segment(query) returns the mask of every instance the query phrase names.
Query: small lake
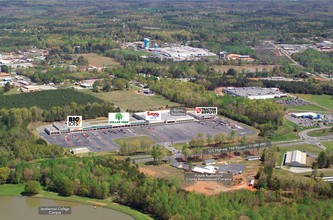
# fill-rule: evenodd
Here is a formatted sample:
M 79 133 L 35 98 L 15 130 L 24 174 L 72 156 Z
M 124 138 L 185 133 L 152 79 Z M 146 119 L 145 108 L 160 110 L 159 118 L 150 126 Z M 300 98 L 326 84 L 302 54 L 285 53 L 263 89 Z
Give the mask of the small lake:
M 62 220 L 87 220 L 85 219 L 94 220 L 134 220 L 134 218 L 126 214 L 114 210 L 92 205 L 88 205 L 79 203 L 56 200 L 36 198 L 24 197 L 20 197 L 0 196 L 0 219 L 3 220 L 51 220 L 55 219 Z M 40 206 L 50 206 L 71 207 L 71 214 L 67 215 L 40 215 L 38 211 Z

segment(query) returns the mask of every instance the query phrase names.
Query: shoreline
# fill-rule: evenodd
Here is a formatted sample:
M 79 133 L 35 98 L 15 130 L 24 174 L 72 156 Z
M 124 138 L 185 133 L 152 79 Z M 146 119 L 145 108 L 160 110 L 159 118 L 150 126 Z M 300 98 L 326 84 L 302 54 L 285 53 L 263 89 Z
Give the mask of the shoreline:
M 111 209 L 122 213 L 130 216 L 135 219 L 140 220 L 149 220 L 154 219 L 149 216 L 145 214 L 126 206 L 120 204 L 102 200 L 76 196 L 64 197 L 58 195 L 54 192 L 42 190 L 39 194 L 33 196 L 29 196 L 30 198 L 34 198 L 54 200 L 79 203 L 92 206 L 97 206 L 103 208 Z M 0 186 L 0 196 L 22 197 L 22 198 L 26 197 L 21 195 L 22 192 L 24 192 L 24 184 L 4 184 Z M 6 192 L 6 188 L 10 188 L 11 192 Z

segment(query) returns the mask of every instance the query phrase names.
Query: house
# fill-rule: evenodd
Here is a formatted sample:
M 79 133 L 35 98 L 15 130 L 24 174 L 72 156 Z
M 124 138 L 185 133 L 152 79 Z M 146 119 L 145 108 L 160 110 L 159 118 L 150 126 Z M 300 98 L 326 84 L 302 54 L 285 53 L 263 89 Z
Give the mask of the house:
M 216 164 L 216 161 L 213 159 L 207 159 L 205 160 L 204 161 L 204 165 L 211 165 Z

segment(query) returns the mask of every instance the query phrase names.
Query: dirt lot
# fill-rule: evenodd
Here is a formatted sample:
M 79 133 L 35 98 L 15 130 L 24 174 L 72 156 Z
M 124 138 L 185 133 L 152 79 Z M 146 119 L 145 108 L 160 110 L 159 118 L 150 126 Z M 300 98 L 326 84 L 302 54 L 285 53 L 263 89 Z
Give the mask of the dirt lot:
M 236 190 L 244 189 L 251 190 L 256 190 L 252 187 L 247 185 L 248 181 L 245 179 L 243 175 L 238 175 L 234 176 L 234 181 L 233 185 L 229 186 L 225 185 L 224 184 L 219 182 L 203 181 L 199 181 L 194 183 L 194 184 L 187 187 L 184 187 L 185 190 L 199 193 L 207 195 L 214 195 L 218 194 L 222 192 L 226 192 Z M 243 178 L 243 180 L 242 181 L 237 183 L 236 178 L 239 179 L 239 178 Z
M 248 182 L 253 179 L 253 177 L 258 169 L 260 161 L 252 161 L 250 162 L 245 162 L 246 166 L 244 174 L 234 176 L 234 182 L 229 186 L 219 182 L 206 181 L 190 182 L 184 181 L 184 175 L 182 170 L 171 167 L 169 164 L 165 164 L 157 166 L 149 166 L 143 165 L 139 167 L 139 170 L 145 174 L 157 178 L 164 178 L 170 180 L 174 179 L 178 182 L 180 187 L 186 190 L 203 194 L 208 195 L 215 195 L 221 192 L 226 192 L 230 191 L 243 189 L 250 190 L 256 190 L 252 187 L 248 186 Z M 231 162 L 236 163 L 244 160 L 239 160 L 239 158 L 234 158 L 236 159 L 231 159 Z

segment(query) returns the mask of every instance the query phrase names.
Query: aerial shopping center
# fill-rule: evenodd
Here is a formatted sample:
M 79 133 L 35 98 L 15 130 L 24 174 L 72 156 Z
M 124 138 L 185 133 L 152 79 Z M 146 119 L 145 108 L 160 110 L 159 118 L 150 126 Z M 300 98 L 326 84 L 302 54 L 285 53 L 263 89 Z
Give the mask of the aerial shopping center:
M 66 121 L 60 122 L 55 122 L 51 125 L 46 127 L 44 130 L 48 135 L 59 134 L 88 131 L 117 128 L 126 127 L 144 126 L 165 124 L 193 122 L 194 121 L 208 119 L 214 119 L 217 112 L 217 108 L 211 107 L 216 114 L 205 114 L 197 113 L 197 111 L 186 111 L 186 108 L 176 108 L 182 110 L 180 114 L 173 114 L 170 109 L 164 110 L 155 111 L 137 112 L 132 114 L 129 118 L 128 123 L 117 124 L 113 124 L 108 122 L 97 124 L 92 124 L 88 122 L 83 122 L 81 127 L 68 127 Z M 198 109 L 204 109 L 207 107 L 200 107 Z M 206 108 L 211 108 L 210 106 Z

